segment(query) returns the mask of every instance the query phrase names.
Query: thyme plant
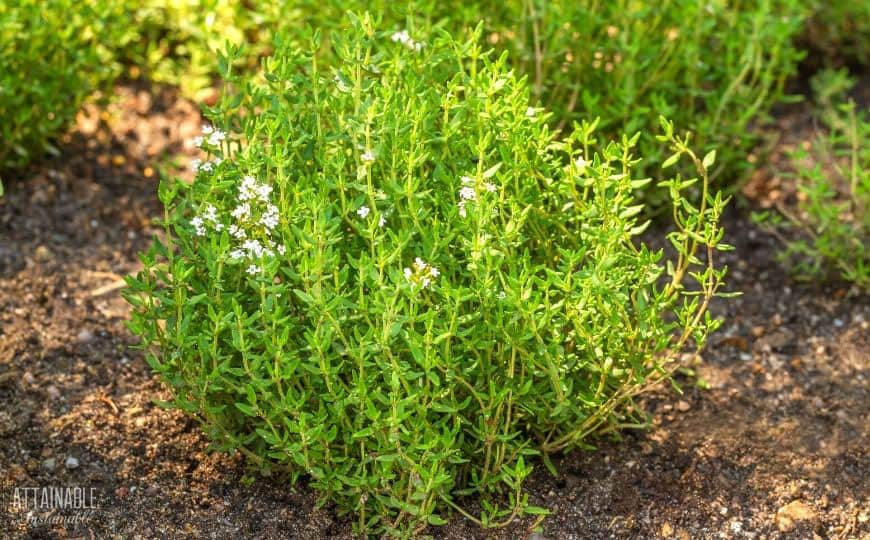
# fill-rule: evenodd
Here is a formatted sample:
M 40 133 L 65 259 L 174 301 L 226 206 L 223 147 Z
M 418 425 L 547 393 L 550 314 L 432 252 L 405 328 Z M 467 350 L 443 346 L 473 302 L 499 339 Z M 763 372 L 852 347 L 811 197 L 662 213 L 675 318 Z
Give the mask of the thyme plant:
M 653 135 L 659 113 L 697 134 L 701 145 L 718 147 L 722 154 L 710 174 L 731 181 L 751 165 L 746 156 L 759 145 L 758 130 L 750 129 L 766 121 L 769 109 L 784 98 L 784 84 L 795 72 L 803 53 L 793 44 L 810 11 L 810 0 L 753 0 L 723 1 L 670 0 L 665 2 L 566 0 L 516 0 L 507 2 L 434 0 L 404 2 L 344 0 L 284 0 L 254 3 L 232 2 L 228 0 L 148 0 L 136 11 L 144 24 L 143 39 L 149 46 L 148 63 L 155 79 L 178 82 L 189 96 L 208 91 L 215 73 L 214 49 L 228 40 L 235 44 L 248 44 L 239 65 L 254 71 L 257 57 L 272 48 L 271 31 L 279 31 L 285 40 L 303 44 L 306 23 L 321 28 L 326 38 L 341 31 L 344 11 L 365 9 L 377 14 L 385 30 L 424 29 L 436 24 L 458 36 L 482 22 L 481 39 L 490 47 L 509 53 L 510 68 L 529 77 L 533 101 L 551 110 L 553 126 L 568 130 L 572 121 L 600 116 L 599 132 L 613 139 L 624 133 L 644 132 L 637 146 L 645 161 L 635 166 L 646 175 L 658 169 L 666 157 Z M 321 49 L 319 61 L 325 66 L 336 60 L 329 47 Z
M 351 31 L 332 37 L 333 68 L 321 67 L 316 53 L 323 46 L 315 32 L 304 49 L 278 39 L 275 54 L 264 61 L 264 79 L 234 73 L 235 47 L 220 60 L 226 90 L 197 143 L 205 150 L 192 185 L 168 180 L 158 190 L 165 207 L 164 234 L 142 258 L 145 268 L 129 282 L 126 297 L 133 307 L 131 329 L 141 337 L 149 363 L 173 392 L 172 405 L 197 419 L 218 450 L 239 451 L 263 471 L 284 471 L 293 482 L 303 477 L 340 511 L 353 513 L 358 533 L 411 536 L 456 510 L 486 528 L 505 524 L 523 513 L 544 514 L 547 510 L 529 505 L 522 485 L 537 460 L 555 452 L 587 447 L 591 438 L 646 421 L 634 398 L 671 376 L 682 350 L 701 347 L 719 323 L 706 312 L 709 300 L 720 292 L 725 272 L 713 259 L 725 246 L 719 219 L 726 201 L 707 187 L 715 152 L 699 158 L 664 119 L 662 140 L 673 149 L 666 166 L 687 158 L 698 170 L 698 178 L 675 177 L 658 183 L 671 196 L 675 229 L 667 235 L 676 255 L 648 248 L 637 236 L 646 228 L 633 193 L 651 181 L 635 177 L 637 135 L 612 142 L 598 141 L 595 121 L 580 121 L 565 138 L 555 138 L 546 109 L 530 106 L 529 85 L 507 68 L 506 58 L 481 49 L 479 34 L 463 41 L 437 31 L 424 40 L 413 32 L 377 29 L 368 15 L 354 18 Z M 482 512 L 474 516 L 464 508 L 466 495 L 481 499 Z M 685 195 L 695 189 L 703 194 L 697 202 Z
M 53 139 L 60 135 L 74 119 L 82 102 L 96 90 L 112 80 L 116 73 L 112 60 L 114 44 L 122 42 L 128 30 L 120 24 L 122 12 L 118 6 L 104 1 L 80 3 L 67 0 L 4 0 L 0 5 L 0 172 L 23 166 L 33 158 L 55 150 Z
M 815 138 L 790 153 L 793 170 L 782 172 L 796 181 L 797 196 L 793 204 L 778 204 L 776 212 L 759 212 L 752 217 L 783 242 L 780 258 L 801 280 L 817 280 L 836 276 L 850 282 L 865 290 L 870 289 L 870 253 L 867 248 L 870 238 L 870 118 L 866 107 L 862 108 L 843 96 L 854 84 L 845 71 L 824 70 L 811 81 L 818 106 L 819 129 Z

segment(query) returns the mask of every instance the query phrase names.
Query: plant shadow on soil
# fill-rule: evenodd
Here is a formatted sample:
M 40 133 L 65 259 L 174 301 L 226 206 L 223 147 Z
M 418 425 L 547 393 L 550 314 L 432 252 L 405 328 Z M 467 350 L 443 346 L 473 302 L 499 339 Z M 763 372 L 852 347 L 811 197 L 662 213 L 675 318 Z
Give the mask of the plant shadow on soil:
M 0 199 L 0 508 L 0 532 L 12 538 L 163 538 L 350 538 L 350 523 L 329 507 L 315 508 L 316 496 L 302 484 L 294 488 L 277 478 L 257 478 L 249 488 L 242 484 L 247 472 L 241 458 L 211 453 L 195 422 L 174 411 L 159 409 L 152 401 L 169 397 L 151 374 L 124 323 L 129 312 L 115 285 L 122 276 L 140 268 L 136 254 L 148 246 L 161 209 L 156 197 L 157 168 L 166 155 L 194 156 L 186 142 L 197 133 L 201 121 L 196 108 L 170 91 L 124 84 L 115 103 L 106 110 L 87 108 L 62 146 L 63 152 L 6 181 L 6 196 Z M 653 416 L 651 430 L 624 433 L 621 441 L 599 441 L 597 450 L 556 456 L 557 478 L 540 468 L 527 483 L 531 502 L 555 512 L 543 522 L 542 538 L 619 538 L 806 537 L 857 538 L 868 536 L 868 366 L 870 301 L 844 286 L 817 288 L 792 282 L 774 259 L 775 243 L 733 210 L 726 220 L 729 241 L 739 248 L 727 255 L 730 289 L 745 292 L 739 299 L 716 302 L 712 310 L 727 320 L 703 353 L 703 362 L 693 368 L 710 386 L 704 391 L 682 376 L 683 395 L 662 388 L 640 403 Z M 97 488 L 97 510 L 78 525 L 27 526 L 24 513 L 9 503 L 15 487 L 80 486 Z M 455 515 L 447 526 L 428 531 L 439 538 L 514 538 L 531 536 L 531 519 L 520 520 L 506 529 L 486 531 Z M 789 524 L 782 509 L 797 500 L 808 510 Z M 79 467 L 66 467 L 69 455 L 78 459 Z

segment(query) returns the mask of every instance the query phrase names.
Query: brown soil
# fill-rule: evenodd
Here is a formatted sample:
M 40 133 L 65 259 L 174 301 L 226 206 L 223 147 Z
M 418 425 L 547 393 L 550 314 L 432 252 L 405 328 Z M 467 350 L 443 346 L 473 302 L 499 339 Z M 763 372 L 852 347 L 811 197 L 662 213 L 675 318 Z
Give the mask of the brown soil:
M 62 155 L 36 165 L 18 178 L 6 178 L 6 193 L 0 204 L 0 537 L 16 538 L 349 538 L 351 526 L 330 507 L 315 508 L 315 496 L 303 486 L 293 488 L 276 479 L 257 478 L 247 487 L 248 473 L 241 458 L 210 453 L 196 425 L 179 413 L 158 408 L 152 400 L 168 397 L 147 367 L 124 323 L 129 310 L 117 291 L 120 277 L 139 268 L 136 253 L 146 248 L 162 210 L 156 196 L 157 166 L 173 168 L 164 156 L 190 156 L 192 149 L 183 145 L 200 128 L 197 108 L 173 95 L 126 86 L 119 89 L 120 99 L 104 113 L 88 108 L 64 143 Z M 792 282 L 773 257 L 775 242 L 735 213 L 727 224 L 731 242 L 739 248 L 728 256 L 731 289 L 745 292 L 741 298 L 717 303 L 712 310 L 727 321 L 694 368 L 710 389 L 700 389 L 692 378 L 682 377 L 683 395 L 663 390 L 645 401 L 654 418 L 651 431 L 625 433 L 622 441 L 603 441 L 595 452 L 575 452 L 557 459 L 558 478 L 540 470 L 528 483 L 531 502 L 554 510 L 539 533 L 531 533 L 528 519 L 506 530 L 484 531 L 458 516 L 431 534 L 446 538 L 870 538 L 868 438 L 868 367 L 870 300 L 845 286 L 813 287 Z M 96 508 L 79 524 L 32 525 L 14 503 L 15 487 L 76 486 L 94 488 Z M 69 456 L 78 460 L 78 467 L 67 467 Z

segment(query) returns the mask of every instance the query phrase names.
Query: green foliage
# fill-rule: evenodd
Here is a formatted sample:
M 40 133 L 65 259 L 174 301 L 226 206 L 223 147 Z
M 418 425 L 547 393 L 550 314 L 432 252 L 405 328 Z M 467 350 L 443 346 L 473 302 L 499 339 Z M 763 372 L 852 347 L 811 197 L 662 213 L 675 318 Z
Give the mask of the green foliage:
M 300 44 L 306 23 L 324 30 L 335 30 L 347 9 L 366 9 L 382 18 L 381 28 L 414 31 L 436 24 L 457 36 L 483 22 L 482 36 L 487 45 L 510 53 L 509 62 L 518 73 L 529 75 L 533 99 L 552 110 L 554 125 L 569 129 L 571 121 L 601 117 L 600 132 L 614 139 L 621 133 L 654 132 L 659 113 L 698 134 L 700 145 L 718 146 L 722 155 L 711 175 L 735 177 L 748 165 L 744 157 L 758 140 L 749 127 L 764 121 L 770 106 L 783 98 L 783 84 L 794 72 L 801 55 L 791 43 L 803 26 L 807 0 L 710 1 L 676 0 L 665 2 L 566 0 L 549 1 L 469 2 L 424 0 L 416 2 L 361 2 L 357 0 L 287 0 L 249 4 L 224 0 L 150 0 L 143 16 L 154 24 L 148 57 L 155 79 L 179 83 L 188 95 L 202 96 L 214 73 L 214 51 L 227 40 L 235 44 L 247 43 L 246 55 L 238 60 L 245 66 L 255 68 L 258 56 L 271 49 L 270 31 L 280 31 L 285 39 Z M 650 136 L 642 136 L 638 149 L 645 158 L 639 169 L 652 172 L 663 160 L 660 145 Z M 328 65 L 335 61 L 327 48 L 321 51 L 320 63 Z
M 62 133 L 74 118 L 83 100 L 114 76 L 115 70 L 111 61 L 113 45 L 122 41 L 121 36 L 125 31 L 118 25 L 120 10 L 111 2 L 77 2 L 70 0 L 12 0 L 0 3 L 0 170 L 21 166 L 42 153 L 54 151 L 52 139 Z
M 807 22 L 805 31 L 801 37 L 802 44 L 812 49 L 814 56 L 821 53 L 824 62 L 851 63 L 866 66 L 870 59 L 870 2 L 846 0 L 807 0 L 813 11 Z
M 537 456 L 588 445 L 590 437 L 645 423 L 634 398 L 670 377 L 686 347 L 700 347 L 719 324 L 705 309 L 721 287 L 725 270 L 714 266 L 714 252 L 726 249 L 718 221 L 726 201 L 708 190 L 708 169 L 715 165 L 715 152 L 699 158 L 663 119 L 663 140 L 674 153 L 667 166 L 688 157 L 700 177 L 660 182 L 672 198 L 675 230 L 667 235 L 676 255 L 670 260 L 637 239 L 644 228 L 633 193 L 650 181 L 635 177 L 637 136 L 597 143 L 595 122 L 580 122 L 562 140 L 553 136 L 545 108 L 529 108 L 529 88 L 508 69 L 506 57 L 482 51 L 478 34 L 459 42 L 442 32 L 395 35 L 392 27 L 381 33 L 366 15 L 345 35 L 332 34 L 330 69 L 317 63 L 322 45 L 315 34 L 304 49 L 276 39 L 276 53 L 265 61 L 263 79 L 234 72 L 238 50 L 221 59 L 226 93 L 208 115 L 218 129 L 207 128 L 200 143 L 208 155 L 192 185 L 165 181 L 158 194 L 166 207 L 165 234 L 142 258 L 144 267 L 124 294 L 133 307 L 131 330 L 141 336 L 150 364 L 173 391 L 172 405 L 197 418 L 218 449 L 241 451 L 264 471 L 287 471 L 293 480 L 302 477 L 343 512 L 354 512 L 359 532 L 406 536 L 442 522 L 452 508 L 488 528 L 507 523 L 520 513 L 547 513 L 529 504 L 521 486 Z M 461 509 L 461 496 L 479 497 L 483 510 L 477 518 Z M 696 205 L 684 195 L 695 190 L 703 195 Z
M 826 134 L 821 132 L 807 149 L 800 147 L 789 156 L 796 169 L 791 175 L 796 180 L 798 193 L 796 208 L 780 206 L 778 213 L 759 213 L 753 217 L 784 241 L 785 248 L 780 256 L 802 280 L 830 277 L 832 272 L 864 289 L 870 288 L 870 254 L 867 250 L 870 234 L 870 121 L 866 109 L 859 110 L 851 99 L 843 102 L 842 95 L 853 85 L 845 71 L 821 72 L 812 82 Z

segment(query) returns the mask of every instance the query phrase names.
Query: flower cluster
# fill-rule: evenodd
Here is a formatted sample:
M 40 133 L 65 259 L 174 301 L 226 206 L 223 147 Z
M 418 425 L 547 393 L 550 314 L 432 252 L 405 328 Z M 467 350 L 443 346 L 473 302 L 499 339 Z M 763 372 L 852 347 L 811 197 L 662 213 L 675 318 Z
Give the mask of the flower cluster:
M 440 274 L 440 272 L 436 267 L 429 264 L 424 261 L 418 256 L 413 264 L 413 269 L 406 267 L 404 270 L 404 274 L 406 278 L 413 283 L 419 283 L 423 288 L 427 288 L 431 284 L 433 279 L 437 278 Z
M 277 244 L 273 238 L 273 233 L 280 220 L 278 207 L 270 201 L 273 186 L 257 181 L 253 176 L 245 175 L 240 185 L 237 198 L 240 202 L 229 212 L 233 222 L 225 225 L 218 216 L 216 208 L 211 204 L 207 204 L 201 213 L 189 220 L 197 236 L 205 236 L 209 228 L 219 232 L 226 228 L 231 237 L 240 243 L 229 252 L 229 259 L 234 262 L 248 261 L 247 273 L 253 275 L 261 272 L 261 267 L 255 262 L 265 257 L 272 257 L 277 253 L 283 255 L 286 251 L 286 246 Z M 206 170 L 202 164 L 197 170 Z
M 407 30 L 400 30 L 402 31 L 397 31 L 392 34 L 391 39 L 393 42 L 400 43 L 406 46 L 407 48 L 416 52 L 420 52 L 424 46 L 424 44 L 416 41 L 411 38 Z
M 222 131 L 209 125 L 202 125 L 202 132 L 204 136 L 198 136 L 193 139 L 194 146 L 201 148 L 207 145 L 210 146 L 217 146 L 226 139 L 226 134 Z
M 466 206 L 468 202 L 473 202 L 477 201 L 478 195 L 475 178 L 464 176 L 460 178 L 462 186 L 459 191 L 459 197 L 460 199 L 457 205 L 459 209 L 459 215 L 463 218 L 467 216 Z M 489 182 L 484 182 L 482 185 L 487 192 L 494 192 L 498 189 L 495 185 Z

